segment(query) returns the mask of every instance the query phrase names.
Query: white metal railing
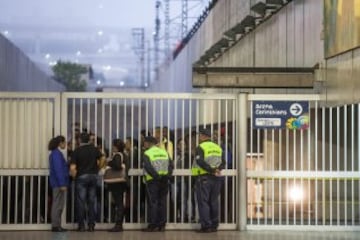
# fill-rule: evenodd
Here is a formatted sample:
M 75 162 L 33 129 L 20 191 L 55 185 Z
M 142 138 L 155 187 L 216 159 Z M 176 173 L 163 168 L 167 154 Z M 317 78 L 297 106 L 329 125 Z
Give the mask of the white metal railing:
M 360 198 L 359 191 L 360 187 L 359 150 L 360 134 L 359 115 L 360 109 L 358 104 L 327 108 L 319 106 L 319 96 L 287 95 L 278 96 L 270 95 L 249 95 L 249 102 L 260 100 L 265 101 L 308 101 L 310 107 L 309 112 L 310 128 L 300 130 L 278 129 L 255 129 L 251 117 L 250 138 L 250 155 L 247 160 L 248 198 L 248 229 L 286 229 L 295 228 L 300 230 L 331 229 L 353 229 L 360 230 L 359 225 Z
M 127 214 L 124 227 L 136 230 L 145 224 L 146 216 L 145 200 L 141 177 L 141 129 L 154 135 L 156 127 L 169 127 L 162 134 L 174 140 L 174 156 L 184 160 L 175 167 L 174 179 L 168 199 L 168 229 L 191 229 L 196 227 L 197 216 L 196 205 L 191 194 L 193 190 L 189 168 L 198 138 L 191 133 L 205 126 L 210 127 L 218 143 L 223 142 L 229 164 L 224 172 L 224 185 L 221 197 L 221 229 L 235 229 L 245 222 L 246 229 L 349 229 L 358 230 L 360 219 L 360 123 L 360 104 L 354 104 L 328 108 L 320 106 L 319 95 L 244 95 L 240 97 L 233 94 L 160 94 L 76 93 L 0 93 L 0 158 L 0 213 L 0 230 L 10 230 L 22 225 L 21 229 L 50 229 L 48 216 L 51 199 L 48 183 L 47 156 L 47 142 L 53 136 L 61 133 L 70 141 L 69 150 L 76 147 L 76 129 L 90 131 L 100 138 L 101 149 L 111 151 L 110 141 L 114 138 L 137 140 L 136 150 L 131 156 L 130 189 L 127 195 Z M 281 129 L 254 129 L 251 106 L 252 101 L 289 101 L 308 101 L 310 125 L 308 129 L 297 130 Z M 99 189 L 99 222 L 96 228 L 107 228 L 112 221 L 112 198 L 101 183 Z M 70 188 L 64 220 L 68 227 L 75 227 L 74 192 Z M 177 148 L 179 138 L 185 139 L 188 147 Z M 248 116 L 250 125 L 246 126 Z
M 237 96 L 230 94 L 154 94 L 100 93 L 87 94 L 63 93 L 62 98 L 62 133 L 71 142 L 70 147 L 75 148 L 77 144 L 75 140 L 78 131 L 87 131 L 93 133 L 95 137 L 100 139 L 100 144 L 103 151 L 111 153 L 111 143 L 114 138 L 129 139 L 135 142 L 135 151 L 130 156 L 131 168 L 129 172 L 130 178 L 130 188 L 125 197 L 126 207 L 125 228 L 136 229 L 143 227 L 147 217 L 144 187 L 142 183 L 141 154 L 141 131 L 154 135 L 157 127 L 167 130 L 161 133 L 161 138 L 165 136 L 173 142 L 173 156 L 175 162 L 174 181 L 171 185 L 168 197 L 168 220 L 167 229 L 191 229 L 195 227 L 198 219 L 193 191 L 193 184 L 190 171 L 195 147 L 198 142 L 198 136 L 194 133 L 202 127 L 210 127 L 215 138 L 214 140 L 220 143 L 225 139 L 223 146 L 227 153 L 226 160 L 234 159 L 224 171 L 224 182 L 221 200 L 221 229 L 236 229 L 236 200 L 235 196 L 236 188 L 236 142 L 234 137 L 236 130 L 236 118 Z M 113 212 L 111 196 L 103 185 L 99 187 L 98 201 L 99 205 L 97 228 L 109 228 L 108 223 L 113 221 Z M 67 224 L 72 226 L 75 221 L 75 210 L 74 192 L 70 191 L 70 199 L 68 203 L 66 220 Z M 186 145 L 180 147 L 179 142 L 180 138 L 185 141 Z

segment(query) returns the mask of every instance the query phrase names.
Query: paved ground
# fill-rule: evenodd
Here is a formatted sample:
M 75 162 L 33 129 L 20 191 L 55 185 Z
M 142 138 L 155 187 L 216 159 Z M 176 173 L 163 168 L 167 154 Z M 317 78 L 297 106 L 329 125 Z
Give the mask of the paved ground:
M 277 231 L 246 231 L 242 232 L 232 231 L 220 231 L 216 233 L 196 233 L 192 231 L 171 231 L 151 233 L 144 233 L 140 231 L 126 231 L 119 233 L 109 233 L 105 231 L 86 232 L 82 233 L 71 231 L 64 233 L 53 233 L 49 231 L 22 231 L 4 232 L 0 232 L 0 240 L 216 240 L 264 240 L 322 240 L 360 240 L 360 232 L 352 232 L 348 231 L 340 232 L 299 232 Z

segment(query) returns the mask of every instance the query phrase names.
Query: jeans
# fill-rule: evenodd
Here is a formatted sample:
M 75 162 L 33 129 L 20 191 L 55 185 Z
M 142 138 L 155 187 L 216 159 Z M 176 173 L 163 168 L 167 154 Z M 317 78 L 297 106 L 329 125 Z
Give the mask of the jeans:
M 96 205 L 97 201 L 96 196 L 97 178 L 97 174 L 83 174 L 76 179 L 76 205 L 77 219 L 79 227 L 85 226 L 85 220 L 86 214 L 88 218 L 87 222 L 89 226 L 94 226 L 96 218 Z

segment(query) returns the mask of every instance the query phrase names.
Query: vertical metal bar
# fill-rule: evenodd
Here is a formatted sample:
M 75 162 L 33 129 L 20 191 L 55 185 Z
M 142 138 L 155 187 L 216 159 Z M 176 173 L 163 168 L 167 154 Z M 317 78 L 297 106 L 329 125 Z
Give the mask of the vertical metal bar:
M 251 101 L 249 101 L 250 107 L 250 159 L 249 170 L 254 170 L 254 164 L 253 166 L 254 156 L 254 151 L 253 147 L 254 143 L 254 135 L 253 116 L 253 102 Z M 250 212 L 250 225 L 253 225 L 253 221 L 255 213 L 254 209 L 254 205 L 253 203 L 254 199 L 253 198 L 254 194 L 252 194 L 255 189 L 254 188 L 254 184 L 251 189 L 249 189 L 250 194 L 251 198 L 250 199 L 248 204 L 247 202 L 247 206 L 250 206 L 250 210 L 247 211 Z M 248 182 L 253 181 L 254 183 L 256 182 L 252 179 L 247 179 Z M 255 160 L 259 161 L 259 157 Z
M 134 99 L 131 99 L 131 133 L 130 131 L 131 147 L 132 149 L 129 151 L 133 151 L 134 145 L 134 140 L 133 142 L 134 136 Z M 134 208 L 133 206 L 134 202 L 130 200 L 129 202 L 130 212 L 130 222 L 133 223 L 134 217 Z M 134 164 L 133 152 L 131 152 L 131 156 L 130 163 L 131 161 L 130 167 L 133 168 Z M 126 197 L 131 199 L 134 195 L 133 190 L 135 188 L 131 187 L 130 189 L 130 196 L 126 196 Z M 130 178 L 131 180 L 130 184 L 131 184 L 132 187 L 134 183 L 134 178 Z M 124 134 L 123 138 L 125 142 L 128 136 Z M 128 190 L 126 194 L 129 194 L 129 192 Z
M 34 193 L 34 179 L 33 181 L 34 176 L 30 176 L 30 197 L 29 195 L 30 199 L 30 206 L 29 204 L 30 212 L 29 223 L 33 223 L 32 218 L 33 220 L 33 207 L 31 207 L 35 205 L 33 205 Z
M 339 172 L 340 170 L 340 130 L 340 107 L 337 107 L 337 115 L 336 113 L 337 123 L 336 127 L 337 131 L 337 137 L 336 142 L 337 146 L 336 163 L 336 171 Z M 337 187 L 336 192 L 337 200 L 336 198 L 337 204 L 336 203 L 337 214 L 337 225 L 340 225 L 340 181 L 338 177 L 336 179 Z
M 195 112 L 196 110 L 195 116 L 195 120 L 196 132 L 200 131 L 199 130 L 200 118 L 199 120 L 200 115 L 199 110 L 200 112 L 200 106 L 199 99 L 196 99 L 196 107 Z M 199 141 L 198 134 L 196 134 L 195 139 L 195 144 L 194 142 L 195 146 L 199 143 Z M 195 217 L 197 220 L 199 216 L 198 214 L 198 210 L 197 212 L 195 208 Z M 197 205 L 196 203 L 196 207 L 197 209 Z M 196 196 L 195 197 L 196 199 Z
M 134 127 L 134 99 L 131 99 L 131 118 L 130 125 L 131 123 L 130 130 L 130 134 L 127 134 L 130 135 L 131 139 L 133 139 Z M 127 135 L 125 135 L 125 133 L 123 138 L 125 142 Z
M 108 213 L 107 215 L 109 219 L 109 222 L 113 222 L 113 216 L 112 212 L 113 208 L 109 206 L 111 206 L 112 199 L 112 195 L 111 191 L 108 191 L 107 195 L 108 194 L 107 200 L 108 198 L 108 203 L 107 203 L 109 207 L 108 208 Z
M 155 126 L 157 125 L 156 120 L 156 115 L 159 115 L 154 113 L 158 113 L 156 111 L 156 99 L 153 99 L 153 109 L 152 113 L 153 117 L 152 128 L 153 133 L 152 131 L 152 136 L 156 135 L 155 134 Z M 160 108 L 160 113 L 161 115 L 160 118 L 162 122 L 162 108 Z M 161 136 L 162 138 L 162 133 Z
M 332 203 L 332 179 L 330 179 L 329 182 L 330 186 L 329 187 L 329 197 L 330 201 L 329 205 L 330 211 L 330 225 L 332 225 L 333 220 Z M 329 139 L 329 143 L 333 143 L 333 131 L 332 133 L 333 125 L 333 119 L 332 121 L 333 115 L 333 109 L 334 108 L 330 107 L 329 112 L 330 117 L 329 130 L 330 134 Z M 332 165 L 333 157 L 332 150 L 333 152 L 332 145 L 334 144 L 330 144 L 329 149 L 329 158 L 330 166 L 329 171 L 332 172 Z
M 120 111 L 119 107 L 120 109 L 119 102 L 121 100 L 117 99 L 116 102 L 116 138 L 119 138 L 119 131 L 120 133 L 119 126 L 119 121 Z M 124 133 L 124 138 L 126 138 L 126 136 Z
M 228 150 L 229 152 L 228 143 L 228 100 L 226 99 L 224 105 L 225 103 L 224 109 L 225 107 L 225 118 L 224 120 L 225 124 L 224 129 L 225 129 L 223 141 L 224 148 L 226 159 L 226 167 L 224 168 L 228 169 L 229 167 L 228 160 L 229 162 L 228 155 Z M 232 189 L 229 189 L 228 185 L 229 179 L 230 177 L 230 182 L 234 183 L 233 182 L 233 176 L 227 176 L 226 179 L 226 193 L 225 198 L 226 196 L 225 203 L 225 223 L 228 223 L 229 215 L 228 217 L 229 212 L 232 213 L 229 210 L 230 207 L 228 203 L 229 203 L 229 197 L 231 197 L 232 199 L 233 193 Z M 220 128 L 219 135 L 221 138 L 221 130 Z M 232 186 L 233 184 L 229 185 Z M 232 191 L 229 193 L 227 192 Z M 232 208 L 231 208 L 232 210 L 234 209 Z
M 264 208 L 262 200 L 262 188 L 260 192 L 260 185 L 261 187 L 263 183 L 261 183 L 259 178 L 257 178 L 256 181 L 256 190 L 257 188 L 256 194 L 256 198 L 255 202 L 256 206 L 256 211 L 257 225 L 261 224 L 260 223 L 260 210 L 261 212 Z M 260 157 L 260 142 L 261 138 L 260 137 L 260 129 L 257 129 L 257 161 L 259 161 Z M 261 160 L 263 162 L 262 167 L 264 167 L 265 156 L 264 158 Z M 266 169 L 260 169 L 263 171 Z
M 36 212 L 37 216 L 36 215 L 37 222 L 35 223 L 40 223 L 40 219 L 41 213 L 40 215 L 41 203 L 40 197 L 41 195 L 41 187 L 40 176 L 37 176 L 37 188 L 38 186 L 37 193 L 37 214 Z
M 11 191 L 12 182 L 12 178 L 9 176 L 7 176 L 8 181 L 7 194 L 7 216 L 6 223 L 9 224 L 10 222 L 10 212 L 11 206 L 10 208 L 11 202 L 11 193 L 10 189 Z
M 325 150 L 326 143 L 325 139 L 326 135 L 325 136 L 326 126 L 326 109 L 324 106 L 320 109 L 322 109 L 322 144 L 322 167 L 321 171 L 323 172 L 326 171 L 325 162 L 326 151 Z M 322 180 L 322 225 L 325 225 L 326 223 L 326 194 L 325 196 L 326 190 L 326 186 L 325 184 L 326 182 L 324 177 Z
M 91 111 L 90 106 L 90 100 L 88 97 L 87 102 L 87 125 L 88 133 L 92 132 L 91 131 L 90 120 L 90 109 Z M 96 137 L 95 139 L 95 146 L 96 144 Z
M 149 101 L 150 100 L 146 99 L 145 106 L 145 114 L 146 118 L 145 119 L 145 123 L 146 135 L 148 134 L 149 124 Z
M 287 192 L 286 197 L 286 225 L 289 225 L 289 215 L 290 211 L 289 207 L 290 202 L 289 201 L 289 178 L 286 178 L 286 188 Z M 289 129 L 286 129 L 286 171 L 288 172 L 290 170 L 289 167 L 289 154 L 290 156 L 289 147 Z
M 80 98 L 80 114 L 79 112 L 80 116 L 80 121 L 79 119 L 80 127 L 80 132 L 83 132 L 83 126 L 84 128 L 83 123 L 83 100 L 84 99 Z
M 263 207 L 264 211 L 264 224 L 267 225 L 268 223 L 268 210 L 269 212 L 268 205 L 268 178 L 267 178 L 263 180 L 263 185 L 264 199 L 263 197 L 264 205 Z M 264 131 L 264 144 L 263 142 L 264 148 L 264 152 L 267 156 L 268 154 L 268 131 L 266 128 Z M 264 157 L 264 169 L 265 171 L 269 170 L 268 162 L 269 158 L 268 157 Z
M 108 129 L 109 133 L 108 131 L 109 136 L 108 136 L 109 138 L 108 142 L 109 148 L 109 153 L 113 152 L 112 151 L 112 99 L 109 99 L 109 122 Z
M 311 102 L 309 102 L 310 109 L 309 110 L 309 126 L 307 130 L 307 159 L 308 157 L 307 166 L 308 164 L 307 170 L 310 171 L 312 170 L 311 165 L 311 160 L 310 162 L 312 145 L 311 142 L 311 133 L 312 133 L 311 129 L 312 127 L 310 123 L 312 120 L 311 106 Z M 309 177 L 307 180 L 308 191 L 307 194 L 307 215 L 308 225 L 310 225 L 311 215 L 311 181 Z M 317 143 L 315 140 L 314 144 L 316 145 Z M 317 152 L 314 153 L 317 154 Z
M 14 203 L 15 207 L 14 212 L 15 210 L 14 215 L 14 222 L 15 224 L 18 223 L 18 209 L 19 197 L 18 192 L 19 194 L 19 181 L 18 177 L 20 176 L 15 176 L 15 199 Z
M 355 105 L 353 104 L 351 104 L 351 172 L 354 172 L 354 165 L 355 147 L 354 137 L 355 133 Z M 350 225 L 354 226 L 355 224 L 355 211 L 354 186 L 354 179 L 351 179 L 351 212 L 352 214 L 351 219 L 352 224 Z
M 23 184 L 22 194 L 23 198 L 22 203 L 22 211 L 21 215 L 22 223 L 25 223 L 26 221 L 25 217 L 26 201 L 26 177 L 28 176 L 23 176 L 22 179 L 22 186 Z
M 75 112 L 76 108 L 75 110 L 76 106 L 76 102 L 75 99 L 71 99 L 73 100 L 72 103 L 72 148 L 74 151 L 75 147 L 75 139 L 76 141 L 75 134 L 75 122 L 76 122 L 75 118 L 76 110 Z
M 95 99 L 94 106 L 95 104 L 94 113 L 94 123 L 95 139 L 97 139 L 98 135 L 98 99 Z
M 303 172 L 304 170 L 304 143 L 303 145 L 304 140 L 303 133 L 303 129 L 300 129 L 300 171 Z M 304 225 L 304 220 L 303 222 L 304 216 L 304 206 L 303 198 L 301 198 L 300 201 L 300 221 L 301 225 Z M 304 192 L 303 178 L 301 176 L 300 181 L 300 190 Z
M 124 99 L 124 103 L 123 110 L 124 108 L 123 119 L 123 132 L 124 136 L 127 136 L 127 99 Z
M 354 168 L 355 144 L 354 140 L 355 136 L 354 137 L 355 129 L 355 104 L 351 104 L 351 148 L 351 172 L 354 172 L 355 170 Z M 354 189 L 354 180 L 352 177 L 351 182 L 351 225 L 354 226 L 355 224 L 355 208 Z
M 343 171 L 348 171 L 347 166 L 347 160 L 348 162 L 347 153 L 347 146 L 348 148 L 347 139 L 347 106 L 345 103 L 344 108 L 344 122 L 343 126 L 344 126 L 343 132 L 344 136 L 344 167 Z M 347 179 L 345 179 L 344 182 L 344 197 L 343 195 L 344 201 L 344 217 L 345 221 L 344 223 L 346 227 L 348 219 L 347 208 Z
M 180 196 L 180 203 L 184 203 L 183 192 L 183 177 L 175 177 L 175 181 L 173 185 L 174 197 L 173 202 L 174 200 L 174 206 L 176 215 L 174 217 L 175 222 L 177 222 L 178 218 L 177 217 L 177 211 L 176 209 L 178 208 L 177 204 L 177 200 Z M 178 141 L 174 140 L 173 145 L 173 150 L 174 154 L 173 158 L 174 164 L 175 169 L 178 169 L 178 165 L 177 160 L 182 162 L 182 167 L 184 162 L 180 160 L 185 159 L 183 158 L 183 154 L 182 152 L 178 159 L 177 142 Z M 178 139 L 177 132 L 177 121 L 178 117 L 177 110 L 177 101 L 175 101 L 174 106 L 174 139 Z M 180 207 L 180 222 L 183 222 L 183 204 L 180 204 L 179 209 Z M 177 185 L 179 180 L 180 181 L 180 185 L 181 192 L 179 197 L 178 195 L 178 190 Z M 170 107 L 169 101 L 171 100 L 168 100 L 168 122 L 169 120 L 169 111 L 170 113 L 169 105 Z M 170 133 L 167 133 L 168 139 L 167 137 L 167 141 L 170 141 L 169 134 Z M 168 126 L 168 132 L 169 130 L 169 124 Z
M 246 214 L 247 210 L 246 187 L 247 183 L 246 174 L 246 163 L 247 141 L 247 94 L 244 93 L 239 95 L 239 100 L 238 113 L 237 115 L 239 120 L 239 124 L 236 128 L 236 132 L 238 132 L 237 138 L 237 142 L 240 146 L 239 145 L 238 151 L 236 155 L 239 156 L 239 162 L 237 175 L 239 180 L 238 190 L 239 194 L 237 198 L 239 201 L 239 210 L 238 215 L 239 217 L 237 222 L 239 223 L 239 230 L 245 230 L 246 226 L 246 221 L 247 217 Z
M 137 163 L 137 167 L 140 168 L 141 166 L 140 162 L 141 154 L 141 138 L 142 120 L 142 101 L 139 97 L 138 102 L 138 155 L 138 159 L 136 159 Z M 141 204 L 140 197 L 141 176 L 136 175 L 133 179 L 136 178 L 137 180 L 137 206 L 136 204 L 137 210 L 137 221 L 140 222 L 140 213 L 141 209 L 140 204 Z M 146 117 L 147 119 L 147 115 L 145 115 Z
M 48 176 L 44 176 L 45 180 L 45 200 L 44 204 L 45 208 L 44 219 L 44 223 L 47 224 L 48 222 L 48 217 L 47 219 L 48 213 L 48 206 L 49 208 L 48 199 L 49 193 L 48 188 L 49 190 L 48 184 L 49 180 Z M 65 213 L 62 214 L 63 218 L 65 217 Z M 65 199 L 67 199 L 66 196 Z M 66 195 L 67 197 L 67 192 Z M 65 223 L 64 220 L 63 222 Z
M 101 108 L 101 134 L 102 146 L 105 146 L 105 106 L 104 99 L 102 99 L 101 104 L 102 105 Z M 110 145 L 112 144 L 109 144 L 109 152 L 111 155 L 111 150 Z M 104 150 L 104 147 L 103 148 Z
M 297 135 L 296 133 L 297 133 L 295 129 L 293 131 L 292 129 L 293 135 L 293 141 L 294 139 L 293 147 L 294 151 L 293 152 L 294 162 L 293 171 L 296 171 L 297 169 L 297 155 L 296 157 L 297 149 L 297 143 L 296 139 Z M 296 216 L 297 218 L 296 209 L 296 203 L 294 199 L 293 206 L 294 215 L 293 222 L 295 226 L 296 224 Z M 295 176 L 293 179 L 293 186 L 297 185 Z
M 318 111 L 319 110 L 318 101 L 315 101 L 315 121 L 314 132 L 315 136 L 314 141 L 315 161 L 315 167 L 314 165 L 315 174 L 317 174 L 319 170 L 318 167 L 318 153 L 319 150 L 318 145 L 318 133 L 319 129 L 318 125 L 319 121 L 318 120 L 319 116 Z M 315 224 L 317 227 L 318 223 L 318 187 L 319 179 L 316 178 L 314 181 L 315 183 L 314 196 L 315 204 L 314 208 Z M 311 203 L 311 199 L 309 196 L 309 206 Z M 309 157 L 309 170 L 310 168 L 310 155 Z M 310 226 L 311 219 L 309 216 L 309 224 Z M 308 122 L 311 124 L 311 121 Z
M 274 176 L 271 180 L 272 187 L 272 197 L 271 201 L 272 207 L 271 212 L 272 210 L 272 219 L 271 224 L 274 225 L 274 221 L 275 207 L 275 192 L 274 194 L 275 189 L 274 180 L 275 182 Z M 275 140 L 274 129 L 272 129 L 272 162 L 271 171 L 275 171 L 275 143 L 274 145 Z
M 277 181 L 279 181 L 279 213 L 278 211 L 279 219 L 279 224 L 282 225 L 282 209 L 283 205 L 282 194 L 282 187 L 283 179 L 281 178 Z M 280 129 L 278 130 L 279 134 L 279 170 L 282 171 L 283 171 L 282 160 L 282 130 Z
M 192 117 L 192 107 L 193 101 L 194 100 L 190 99 L 188 101 L 188 115 L 189 113 L 188 122 L 188 132 L 189 138 L 188 145 L 188 149 L 189 169 L 189 173 L 192 166 L 192 161 L 191 163 L 192 157 L 192 127 L 190 126 L 193 126 Z M 191 222 L 193 217 L 196 217 L 191 213 L 193 213 L 195 209 L 192 208 L 194 208 L 192 198 L 193 200 L 193 191 L 191 183 L 193 180 L 191 176 L 189 176 L 188 187 L 189 205 L 188 210 L 188 214 L 189 222 Z
M 237 120 L 236 110 L 238 109 L 237 102 L 236 100 L 232 100 L 232 126 L 231 130 L 232 130 L 231 134 L 232 138 L 232 149 L 231 147 L 232 155 L 232 159 L 233 159 L 231 167 L 233 169 L 239 169 L 239 164 L 234 160 L 239 158 L 238 157 L 237 152 L 235 152 L 237 148 L 235 144 L 236 138 L 237 129 L 234 123 L 238 122 L 237 121 L 236 118 Z M 232 177 L 232 205 L 232 223 L 236 223 L 236 218 L 238 205 L 237 203 L 238 197 L 236 194 L 238 187 L 238 176 L 236 175 Z M 250 144 L 253 145 L 252 141 Z M 246 205 L 247 207 L 247 202 Z

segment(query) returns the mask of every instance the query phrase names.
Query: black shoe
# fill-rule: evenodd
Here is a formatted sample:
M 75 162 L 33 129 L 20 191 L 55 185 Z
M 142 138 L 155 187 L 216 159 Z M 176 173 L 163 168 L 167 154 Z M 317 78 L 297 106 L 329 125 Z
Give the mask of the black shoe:
M 195 231 L 198 233 L 209 233 L 213 232 L 211 228 L 202 228 L 198 230 Z
M 217 228 L 210 228 L 210 231 L 213 232 L 217 232 Z
M 95 230 L 95 226 L 93 225 L 89 225 L 88 230 L 90 232 L 94 232 Z
M 114 227 L 107 231 L 110 232 L 122 232 L 123 231 L 123 227 L 120 225 L 115 225 Z
M 79 226 L 77 230 L 79 232 L 85 232 L 86 230 L 84 226 Z
M 67 230 L 61 227 L 52 227 L 51 230 L 53 232 L 66 232 Z

